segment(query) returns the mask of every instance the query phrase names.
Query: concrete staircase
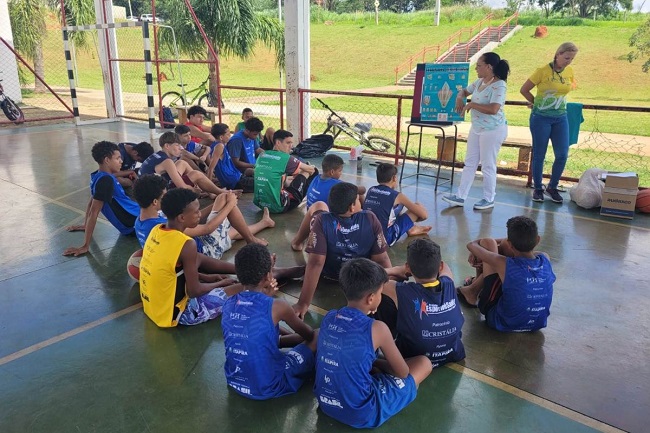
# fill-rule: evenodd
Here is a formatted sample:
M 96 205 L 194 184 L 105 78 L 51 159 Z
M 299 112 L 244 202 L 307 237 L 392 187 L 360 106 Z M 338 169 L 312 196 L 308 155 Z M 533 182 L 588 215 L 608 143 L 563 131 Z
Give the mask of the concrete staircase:
M 522 27 L 517 25 L 515 19 L 517 15 L 513 15 L 502 24 L 500 26 L 484 28 L 467 42 L 458 42 L 452 46 L 435 60 L 435 63 L 444 63 L 467 62 L 471 64 L 475 63 L 482 53 L 490 51 L 503 43 Z M 414 86 L 415 82 L 415 67 L 410 72 L 401 78 L 396 84 L 406 86 Z

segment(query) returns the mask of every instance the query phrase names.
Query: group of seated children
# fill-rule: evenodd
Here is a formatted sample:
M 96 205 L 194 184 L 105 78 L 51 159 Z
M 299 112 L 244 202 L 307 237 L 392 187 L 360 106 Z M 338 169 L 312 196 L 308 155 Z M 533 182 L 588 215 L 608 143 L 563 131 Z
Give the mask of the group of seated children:
M 110 142 L 95 143 L 91 153 L 100 168 L 91 174 L 91 197 L 83 226 L 69 226 L 68 230 L 86 230 L 84 246 L 65 250 L 66 256 L 86 253 L 100 211 L 123 234 L 135 233 L 143 249 L 140 271 L 140 290 L 145 314 L 161 328 L 202 323 L 221 315 L 226 353 L 225 373 L 229 386 L 245 397 L 262 400 L 297 392 L 306 377 L 315 372 L 314 393 L 324 414 L 355 427 L 377 427 L 412 402 L 418 386 L 436 366 L 465 359 L 465 350 L 461 340 L 464 318 L 458 301 L 480 309 L 488 326 L 500 331 L 533 331 L 547 326 L 555 278 L 548 256 L 533 250 L 540 240 L 535 221 L 523 216 L 508 219 L 506 239 L 479 239 L 468 244 L 470 264 L 476 268 L 476 277 L 456 289 L 450 267 L 442 261 L 440 246 L 427 237 L 417 239 L 408 244 L 406 264 L 393 266 L 386 250 L 402 237 L 427 233 L 432 227 L 414 225 L 428 217 L 425 207 L 396 191 L 396 166 L 383 163 L 377 167 L 377 186 L 366 189 L 340 180 L 344 160 L 334 154 L 323 158 L 322 172 L 290 155 L 294 139 L 289 131 L 275 130 L 272 149 L 255 154 L 255 165 L 240 171 L 228 147 L 230 133 L 226 124 L 211 127 L 210 168 L 224 189 L 216 186 L 209 177 L 182 159 L 181 138 L 174 132 L 163 133 L 159 141 L 161 151 L 154 153 L 141 144 L 123 148 L 134 160 L 145 158 L 133 188 L 137 204 L 128 197 L 115 174 L 124 171 L 121 148 Z M 256 237 L 257 232 L 275 225 L 268 212 L 283 213 L 296 207 L 306 196 L 309 208 L 290 246 L 299 251 L 306 240 L 307 267 L 277 268 L 264 240 Z M 338 282 L 347 299 L 347 306 L 327 313 L 318 331 L 303 322 L 321 278 Z M 250 188 L 252 178 L 255 204 L 264 209 L 261 220 L 249 226 L 237 205 L 240 192 L 230 189 L 235 187 Z M 299 300 L 294 305 L 272 297 L 278 287 L 277 280 L 304 276 Z M 237 238 L 249 243 L 236 254 L 234 264 L 219 260 Z M 248 141 L 260 127 L 247 118 L 241 137 Z M 200 210 L 199 193 L 215 194 L 213 206 Z M 280 328 L 281 321 L 292 329 Z M 237 281 L 227 276 L 237 274 Z

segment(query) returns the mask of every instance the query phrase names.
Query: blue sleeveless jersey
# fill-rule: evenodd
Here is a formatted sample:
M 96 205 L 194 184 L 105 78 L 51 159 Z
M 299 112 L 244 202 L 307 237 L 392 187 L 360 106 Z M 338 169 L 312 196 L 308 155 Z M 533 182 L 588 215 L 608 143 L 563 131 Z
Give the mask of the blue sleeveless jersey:
M 426 355 L 431 361 L 434 368 L 449 362 L 465 359 L 465 350 L 461 340 L 462 334 L 461 330 L 464 323 L 464 318 L 457 297 L 454 282 L 448 277 L 444 276 L 439 279 L 437 287 L 424 287 L 420 284 L 413 282 L 397 283 L 396 288 L 398 303 L 396 344 L 402 354 L 406 358 L 418 355 Z
M 323 232 L 327 240 L 327 252 L 323 272 L 326 276 L 338 280 L 340 269 L 344 262 L 358 257 L 370 258 L 373 245 L 377 240 L 373 231 L 372 225 L 366 211 L 361 211 L 349 217 L 344 218 L 331 213 L 321 213 L 321 219 Z
M 286 372 L 290 370 L 288 356 L 301 358 L 298 362 L 308 361 L 302 358 L 313 355 L 291 351 L 286 355 L 279 348 L 279 327 L 273 323 L 272 312 L 273 298 L 262 293 L 246 291 L 230 297 L 223 306 L 222 315 L 222 326 L 226 356 L 224 369 L 228 385 L 240 394 L 248 398 L 259 400 L 277 397 L 295 392 L 303 381 L 294 377 L 287 377 Z
M 136 236 L 142 248 L 144 248 L 144 245 L 152 229 L 159 224 L 163 224 L 167 223 L 167 219 L 163 217 L 151 218 L 141 221 L 139 215 L 135 222 L 135 230 Z
M 230 189 L 234 189 L 236 185 L 239 181 L 242 175 L 238 168 L 234 164 L 229 153 L 224 147 L 221 159 L 217 163 L 214 170 L 214 174 L 219 180 L 222 187 Z
M 518 258 L 507 258 L 506 265 L 505 279 L 502 285 L 502 295 L 495 307 L 488 311 L 486 318 L 488 325 L 500 331 L 532 331 L 546 327 L 553 295 L 553 284 L 556 278 L 548 258 L 542 254 L 538 254 L 534 259 Z
M 380 425 L 411 402 L 415 398 L 416 392 L 415 382 L 410 374 L 405 380 L 383 373 L 371 375 L 370 371 L 376 358 L 372 338 L 372 325 L 374 321 L 355 308 L 344 307 L 339 310 L 330 311 L 322 321 L 318 339 L 316 369 L 314 392 L 321 410 L 327 415 L 341 422 L 357 428 L 372 428 Z
M 156 174 L 155 167 L 159 164 L 163 162 L 164 160 L 169 159 L 168 155 L 163 151 L 158 152 L 154 153 L 147 158 L 142 164 L 139 170 L 139 174 L 140 176 L 148 174 Z
M 250 139 L 244 136 L 243 130 L 240 130 L 231 136 L 229 143 L 232 141 L 241 141 L 242 145 L 243 154 L 240 156 L 240 160 L 252 164 L 256 164 L 256 153 L 255 155 L 256 140 Z
M 133 146 L 137 145 L 135 143 L 127 142 L 118 143 L 118 149 L 121 155 L 123 162 L 122 161 L 121 171 L 132 170 L 134 169 L 137 162 L 133 160 L 126 150 L 125 145 L 127 144 Z
M 90 184 L 91 196 L 94 196 L 96 183 L 104 176 L 110 176 L 114 182 L 113 198 L 126 212 L 136 217 L 139 215 L 140 209 L 137 203 L 135 202 L 127 196 L 124 190 L 115 177 L 106 172 L 100 171 L 96 171 L 91 174 L 91 180 Z M 121 234 L 126 235 L 133 233 L 134 227 L 125 226 L 117 217 L 111 208 L 109 202 L 104 202 L 101 211 L 102 213 L 107 219 Z
M 313 180 L 308 189 L 307 194 L 307 206 L 308 208 L 313 204 L 318 201 L 322 201 L 328 204 L 328 199 L 329 193 L 332 187 L 336 184 L 342 182 L 338 179 L 330 178 L 323 180 L 320 176 L 316 176 Z
M 372 211 L 376 215 L 380 222 L 385 236 L 388 239 L 387 229 L 395 223 L 396 217 L 394 206 L 395 200 L 399 192 L 385 185 L 378 185 L 372 187 L 367 191 L 365 200 L 363 206 L 364 210 Z

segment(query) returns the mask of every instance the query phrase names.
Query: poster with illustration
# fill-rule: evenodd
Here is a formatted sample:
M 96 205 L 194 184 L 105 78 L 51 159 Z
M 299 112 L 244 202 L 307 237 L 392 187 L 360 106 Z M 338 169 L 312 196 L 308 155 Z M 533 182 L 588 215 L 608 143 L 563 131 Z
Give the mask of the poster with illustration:
M 463 121 L 464 117 L 455 112 L 455 100 L 458 92 L 468 85 L 469 69 L 469 63 L 427 63 L 417 65 L 416 72 L 416 78 L 411 119 L 411 123 L 438 124 L 447 125 Z

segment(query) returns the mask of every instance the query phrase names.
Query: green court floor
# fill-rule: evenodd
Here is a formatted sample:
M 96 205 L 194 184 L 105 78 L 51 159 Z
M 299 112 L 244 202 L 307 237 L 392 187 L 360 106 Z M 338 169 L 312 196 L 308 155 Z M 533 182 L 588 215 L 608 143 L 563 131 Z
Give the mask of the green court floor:
M 78 258 L 62 257 L 63 248 L 83 244 L 83 233 L 68 233 L 64 227 L 81 222 L 89 196 L 89 173 L 97 167 L 89 152 L 95 141 L 146 141 L 149 131 L 138 123 L 114 123 L 80 127 L 67 124 L 0 130 L 0 330 L 0 432 L 274 432 L 335 432 L 352 430 L 319 413 L 309 382 L 295 395 L 268 402 L 248 401 L 227 389 L 223 372 L 224 352 L 219 320 L 191 328 L 157 329 L 141 311 L 138 289 L 125 272 L 127 258 L 139 247 L 135 238 L 121 236 L 103 219 L 97 225 L 89 255 Z M 431 178 L 409 178 L 402 183 L 402 192 L 425 204 L 429 211 L 430 237 L 443 246 L 443 259 L 449 263 L 458 281 L 471 274 L 465 244 L 476 237 L 504 237 L 507 218 L 524 213 L 537 221 L 542 239 L 540 248 L 551 256 L 557 279 L 548 329 L 529 334 L 501 334 L 486 327 L 477 310 L 466 309 L 463 336 L 467 354 L 466 361 L 436 369 L 419 389 L 417 400 L 377 431 L 434 432 L 517 432 L 650 431 L 650 302 L 645 275 L 650 257 L 650 216 L 637 214 L 633 221 L 609 219 L 571 204 L 535 203 L 520 179 L 499 178 L 497 205 L 492 211 L 473 211 L 470 206 L 451 209 L 440 199 L 449 189 L 443 185 L 435 194 Z M 275 217 L 276 228 L 262 232 L 282 267 L 305 263 L 305 254 L 291 251 L 289 242 L 305 210 Z M 308 321 L 317 326 L 325 310 L 343 305 L 344 297 L 336 285 L 319 286 Z M 365 157 L 360 175 L 354 163 L 346 165 L 343 180 L 370 186 L 375 183 L 371 157 Z M 239 200 L 242 212 L 251 223 L 261 215 L 248 195 Z M 388 252 L 394 264 L 404 263 L 407 241 L 402 240 Z M 281 295 L 291 300 L 300 293 L 298 281 L 284 287 Z M 478 181 L 469 200 L 481 198 Z M 231 260 L 240 243 L 223 257 Z

